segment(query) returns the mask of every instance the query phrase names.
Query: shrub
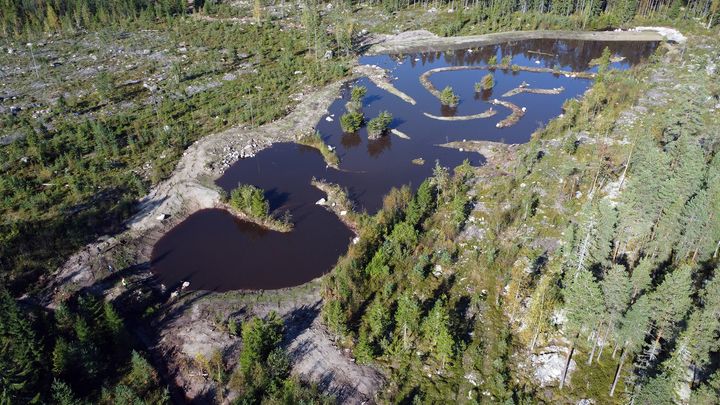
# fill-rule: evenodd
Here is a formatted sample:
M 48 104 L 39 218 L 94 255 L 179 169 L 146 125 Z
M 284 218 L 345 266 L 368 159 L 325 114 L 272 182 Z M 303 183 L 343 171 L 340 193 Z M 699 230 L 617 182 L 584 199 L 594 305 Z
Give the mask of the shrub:
M 229 202 L 232 207 L 241 211 L 250 216 L 261 219 L 266 219 L 269 215 L 269 203 L 265 198 L 263 190 L 251 185 L 240 185 L 231 192 Z
M 354 86 L 351 91 L 351 101 L 355 102 L 359 102 L 361 103 L 364 97 L 367 93 L 367 88 L 364 86 Z
M 480 82 L 475 83 L 475 92 L 479 92 L 483 90 L 489 90 L 493 88 L 495 84 L 494 81 L 494 77 L 493 75 L 489 73 L 484 76 Z
M 448 86 L 441 91 L 440 96 L 440 100 L 443 105 L 451 106 L 456 106 L 459 102 L 459 98 L 453 91 L 452 87 Z
M 352 133 L 357 131 L 362 125 L 364 121 L 364 117 L 362 112 L 353 111 L 349 111 L 342 115 L 340 119 L 341 127 L 344 133 Z
M 501 61 L 501 66 L 508 67 L 510 66 L 512 59 L 510 55 L 506 55 L 505 57 L 504 55 Z
M 382 111 L 378 116 L 370 120 L 367 125 L 369 139 L 375 139 L 383 135 L 388 128 L 393 119 L 392 114 L 386 111 Z
M 488 65 L 492 66 L 497 64 L 497 57 L 498 56 L 494 55 L 490 57 L 488 61 Z

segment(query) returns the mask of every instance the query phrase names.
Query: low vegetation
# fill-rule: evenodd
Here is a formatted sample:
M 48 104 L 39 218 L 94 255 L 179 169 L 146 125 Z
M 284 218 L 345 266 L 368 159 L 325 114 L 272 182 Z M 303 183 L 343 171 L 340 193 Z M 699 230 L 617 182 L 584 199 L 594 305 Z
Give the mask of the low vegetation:
M 378 116 L 370 120 L 367 125 L 368 135 L 369 139 L 376 139 L 384 135 L 388 129 L 393 119 L 392 115 L 387 111 L 381 111 Z
M 319 132 L 320 131 L 314 131 L 300 136 L 297 141 L 300 144 L 308 146 L 317 149 L 322 155 L 327 165 L 331 167 L 337 168 L 340 162 L 340 160 L 333 148 L 326 143 Z
M 243 214 L 243 216 L 252 221 L 271 229 L 284 232 L 288 232 L 292 230 L 292 223 L 288 212 L 287 211 L 282 219 L 275 218 L 271 215 L 269 202 L 266 198 L 263 190 L 252 185 L 240 185 L 232 190 L 227 201 L 230 207 Z
M 490 72 L 489 74 L 487 74 L 482 78 L 481 82 L 475 83 L 475 91 L 478 92 L 490 90 L 495 86 L 494 77 Z
M 459 103 L 459 97 L 455 94 L 451 86 L 446 86 L 440 93 L 439 97 L 441 104 L 451 107 L 456 107 Z
M 355 204 L 350 198 L 348 190 L 336 184 L 328 182 L 323 179 L 317 179 L 313 177 L 311 184 L 327 194 L 327 200 L 326 207 L 338 215 L 341 220 L 352 229 L 357 229 L 359 223 L 364 220 L 364 215 L 355 211 Z
M 335 403 L 332 398 L 321 394 L 316 387 L 303 382 L 290 374 L 291 368 L 290 355 L 281 347 L 284 331 L 283 321 L 273 312 L 264 319 L 260 318 L 249 319 L 242 324 L 241 332 L 243 345 L 236 368 L 229 378 L 228 387 L 234 391 L 240 393 L 235 403 L 290 403 L 329 404 Z
M 362 112 L 356 111 L 348 111 L 341 116 L 340 121 L 342 130 L 346 133 L 353 133 L 358 131 L 362 126 L 364 122 L 364 116 Z

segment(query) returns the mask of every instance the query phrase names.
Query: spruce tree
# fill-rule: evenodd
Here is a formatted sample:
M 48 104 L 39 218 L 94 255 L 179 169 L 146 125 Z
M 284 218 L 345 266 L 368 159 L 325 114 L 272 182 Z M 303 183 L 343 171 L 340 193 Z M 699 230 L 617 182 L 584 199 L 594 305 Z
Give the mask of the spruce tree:
M 398 300 L 394 320 L 396 327 L 396 335 L 401 337 L 402 341 L 403 349 L 407 350 L 409 346 L 409 340 L 411 335 L 416 331 L 420 313 L 417 303 L 410 292 L 406 291 Z

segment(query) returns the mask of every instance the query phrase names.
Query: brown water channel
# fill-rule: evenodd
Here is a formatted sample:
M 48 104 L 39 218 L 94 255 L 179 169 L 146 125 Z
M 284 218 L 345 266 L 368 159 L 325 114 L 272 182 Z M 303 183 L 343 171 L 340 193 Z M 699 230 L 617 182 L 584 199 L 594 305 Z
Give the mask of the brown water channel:
M 339 98 L 330 106 L 328 116 L 317 123 L 317 129 L 328 144 L 334 146 L 341 160 L 340 170 L 328 168 L 318 151 L 291 143 L 276 144 L 251 158 L 237 161 L 216 183 L 228 192 L 240 183 L 252 184 L 265 190 L 272 209 L 278 212 L 291 211 L 295 229 L 288 233 L 269 231 L 217 209 L 199 211 L 178 225 L 157 242 L 152 253 L 152 269 L 161 281 L 171 289 L 183 281 L 190 281 L 190 289 L 222 291 L 241 289 L 275 289 L 299 285 L 328 272 L 346 249 L 353 235 L 335 215 L 314 203 L 325 195 L 310 184 L 312 177 L 322 178 L 347 188 L 359 209 L 374 213 L 381 207 L 382 198 L 391 188 L 407 184 L 415 187 L 431 174 L 435 161 L 446 167 L 458 166 L 466 158 L 475 166 L 484 163 L 480 155 L 436 146 L 446 142 L 462 140 L 485 140 L 512 143 L 526 143 L 533 131 L 561 113 L 561 107 L 565 100 L 581 96 L 591 85 L 592 81 L 547 73 L 495 70 L 495 88 L 484 94 L 476 94 L 473 87 L 487 72 L 482 70 L 440 72 L 431 76 L 432 83 L 439 90 L 450 84 L 461 99 L 457 108 L 446 108 L 419 83 L 418 76 L 431 69 L 448 66 L 484 66 L 491 56 L 511 55 L 513 64 L 536 67 L 553 67 L 571 71 L 595 71 L 588 66 L 589 60 L 599 57 L 606 46 L 616 55 L 626 57 L 623 61 L 612 64 L 614 69 L 626 69 L 647 57 L 656 47 L 657 43 L 541 40 L 529 40 L 466 50 L 403 55 L 384 55 L 361 58 L 360 63 L 380 66 L 390 71 L 395 87 L 414 98 L 418 104 L 412 105 L 372 84 L 368 79 L 362 78 L 344 87 Z M 375 117 L 383 109 L 394 115 L 392 126 L 412 138 L 405 139 L 389 134 L 379 140 L 369 141 L 364 127 L 355 134 L 343 134 L 338 123 L 349 97 L 349 89 L 356 85 L 366 86 L 368 91 L 363 103 L 363 111 L 367 119 Z M 509 109 L 495 104 L 498 114 L 489 118 L 464 121 L 441 121 L 427 117 L 423 113 L 441 116 L 478 114 L 488 109 L 494 97 L 527 108 L 524 116 L 516 125 L 497 129 L 496 124 L 511 114 Z M 556 95 L 524 93 L 505 98 L 500 96 L 524 82 L 532 88 L 564 88 L 563 92 Z M 412 164 L 415 158 L 424 158 L 425 165 Z

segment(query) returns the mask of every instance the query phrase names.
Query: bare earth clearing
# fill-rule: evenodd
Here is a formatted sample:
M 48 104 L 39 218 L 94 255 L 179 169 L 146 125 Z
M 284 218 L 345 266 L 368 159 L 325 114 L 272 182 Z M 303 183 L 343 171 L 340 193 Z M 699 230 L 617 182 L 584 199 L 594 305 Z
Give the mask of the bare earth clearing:
M 221 294 L 207 292 L 181 293 L 176 297 L 152 279 L 149 262 L 153 244 L 166 232 L 196 210 L 220 206 L 220 194 L 213 182 L 238 158 L 251 156 L 275 142 L 292 141 L 302 132 L 313 128 L 338 94 L 342 82 L 337 82 L 305 96 L 300 104 L 286 117 L 258 128 L 233 128 L 205 137 L 188 148 L 169 179 L 162 182 L 142 200 L 139 212 L 128 222 L 126 232 L 99 240 L 73 255 L 53 276 L 47 287 L 44 303 L 52 307 L 71 292 L 86 289 L 124 300 L 150 292 L 158 294 L 163 302 L 151 319 L 152 333 L 139 326 L 134 332 L 145 344 L 167 379 L 187 398 L 203 399 L 215 396 L 229 402 L 235 394 L 215 384 L 198 366 L 198 357 L 208 359 L 219 350 L 226 366 L 233 367 L 241 343 L 238 338 L 230 335 L 224 326 L 229 318 L 245 319 L 251 316 L 263 316 L 274 310 L 286 320 L 286 346 L 293 359 L 293 373 L 317 384 L 327 393 L 335 395 L 345 403 L 372 402 L 384 383 L 383 375 L 373 368 L 355 364 L 349 353 L 340 351 L 318 320 L 321 304 L 319 280 L 298 287 L 274 292 L 237 292 Z M 423 31 L 402 34 L 388 38 L 371 48 L 371 53 L 384 53 L 463 48 L 514 40 L 547 38 L 613 40 L 661 40 L 662 36 L 655 32 L 572 33 L 551 31 L 506 33 L 472 37 L 440 38 Z M 501 172 L 514 153 L 515 146 L 490 143 L 464 142 L 445 146 L 477 151 L 486 155 L 489 163 L 479 171 Z M 413 99 L 394 89 L 377 69 L 356 68 L 356 74 L 368 75 L 376 83 L 385 83 L 385 89 L 413 105 Z

